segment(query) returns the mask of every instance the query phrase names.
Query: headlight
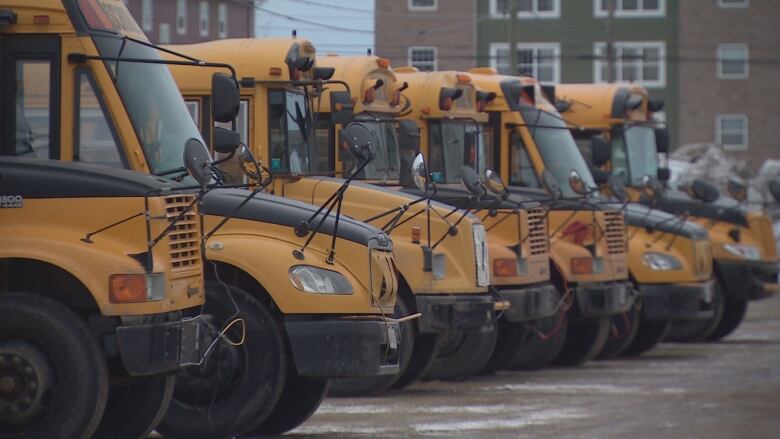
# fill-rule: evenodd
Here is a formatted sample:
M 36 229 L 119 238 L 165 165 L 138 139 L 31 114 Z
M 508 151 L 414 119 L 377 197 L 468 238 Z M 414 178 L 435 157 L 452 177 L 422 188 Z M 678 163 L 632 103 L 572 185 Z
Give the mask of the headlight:
M 682 268 L 682 265 L 679 260 L 675 257 L 667 254 L 651 252 L 643 253 L 642 260 L 651 270 L 658 271 L 678 270 Z
M 291 282 L 295 288 L 301 291 L 309 293 L 324 294 L 347 295 L 352 294 L 352 287 L 348 280 L 341 274 L 337 272 L 306 265 L 298 265 L 293 267 L 289 271 L 289 277 Z
M 731 253 L 746 259 L 755 260 L 759 260 L 761 257 L 760 253 L 757 247 L 748 245 L 738 244 L 725 244 L 724 248 Z

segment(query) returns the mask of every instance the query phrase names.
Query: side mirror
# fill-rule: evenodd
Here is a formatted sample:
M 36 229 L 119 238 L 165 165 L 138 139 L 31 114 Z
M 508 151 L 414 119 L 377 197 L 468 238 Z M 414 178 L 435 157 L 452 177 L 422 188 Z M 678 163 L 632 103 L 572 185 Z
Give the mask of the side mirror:
M 587 186 L 582 179 L 580 175 L 576 170 L 572 170 L 569 175 L 569 185 L 572 190 L 577 194 L 581 195 L 585 195 L 589 192 Z
M 341 131 L 342 139 L 342 148 L 347 149 L 357 162 L 366 162 L 374 158 L 376 146 L 372 135 L 366 126 L 360 123 L 350 123 Z
M 667 128 L 657 128 L 653 131 L 655 131 L 656 145 L 656 149 L 658 153 L 668 153 L 669 147 L 669 134 Z
M 609 183 L 610 179 L 611 173 L 603 170 L 599 168 L 592 168 L 591 170 L 595 183 L 600 187 Z
M 483 183 L 490 191 L 499 196 L 503 199 L 507 199 L 509 196 L 509 192 L 506 186 L 502 180 L 498 173 L 490 169 L 487 169 L 484 174 Z
M 213 120 L 217 122 L 227 123 L 233 121 L 238 115 L 240 104 L 240 95 L 238 83 L 234 80 L 232 76 L 222 73 L 215 73 L 212 77 L 211 100 L 211 111 Z
M 747 197 L 747 187 L 742 180 L 735 177 L 730 177 L 727 182 L 727 190 L 730 196 L 738 201 L 744 201 Z
M 211 159 L 205 146 L 198 140 L 194 138 L 190 138 L 185 144 L 183 155 L 183 161 L 186 169 L 189 173 L 199 184 L 204 185 L 210 182 L 211 178 Z
M 770 181 L 768 186 L 771 194 L 775 200 L 776 201 L 780 202 L 780 179 L 775 179 Z
M 657 177 L 658 181 L 663 182 L 667 182 L 670 180 L 671 174 L 670 169 L 666 167 L 661 167 L 657 169 Z
M 553 199 L 557 200 L 563 197 L 563 192 L 560 186 L 551 171 L 545 169 L 541 175 L 541 183 L 544 188 Z
M 485 195 L 485 188 L 481 183 L 479 178 L 475 170 L 468 166 L 462 166 L 461 171 L 460 180 L 462 185 L 471 195 L 479 197 Z
M 334 124 L 346 124 L 353 120 L 354 105 L 352 103 L 352 99 L 348 91 L 330 91 L 330 99 L 331 121 Z
M 710 203 L 716 201 L 719 196 L 719 192 L 717 188 L 711 184 L 705 181 L 697 179 L 686 186 L 686 191 L 691 198 L 700 200 L 706 203 Z
M 571 107 L 571 102 L 566 100 L 557 100 L 559 101 L 555 101 L 554 108 L 560 113 L 564 113 L 568 111 Z
M 422 153 L 418 153 L 413 162 L 412 167 L 412 179 L 417 189 L 427 194 L 428 184 L 428 174 L 424 159 Z
M 593 166 L 600 167 L 605 165 L 611 158 L 611 148 L 606 138 L 600 135 L 596 135 L 591 138 L 591 146 L 592 162 Z
M 220 127 L 214 127 L 213 140 L 213 150 L 219 153 L 228 154 L 234 152 L 238 147 L 241 144 L 240 133 Z
M 256 160 L 247 146 L 242 146 L 238 156 L 239 164 L 242 171 L 248 178 L 256 181 L 260 181 L 262 177 L 260 167 Z

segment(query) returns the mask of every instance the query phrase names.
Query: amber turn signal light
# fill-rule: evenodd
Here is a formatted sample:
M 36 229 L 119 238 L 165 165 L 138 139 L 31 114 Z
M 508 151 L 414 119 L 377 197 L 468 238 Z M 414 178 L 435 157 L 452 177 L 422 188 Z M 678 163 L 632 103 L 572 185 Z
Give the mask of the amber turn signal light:
M 421 230 L 420 226 L 413 226 L 411 230 L 411 237 L 412 243 L 416 244 L 420 244 L 421 234 Z
M 109 299 L 111 303 L 133 303 L 144 302 L 148 301 L 146 276 L 143 274 L 116 274 L 109 277 Z
M 590 257 L 576 257 L 571 259 L 571 272 L 574 274 L 593 274 L 593 259 Z
M 499 259 L 495 259 L 493 263 L 493 275 L 501 277 L 508 277 L 517 276 L 517 260 L 510 258 L 501 258 Z

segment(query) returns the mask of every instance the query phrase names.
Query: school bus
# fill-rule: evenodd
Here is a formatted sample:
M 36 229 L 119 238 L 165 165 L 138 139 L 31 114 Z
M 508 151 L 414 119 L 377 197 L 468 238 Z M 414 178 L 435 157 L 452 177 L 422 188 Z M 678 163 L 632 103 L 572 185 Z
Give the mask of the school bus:
M 669 149 L 667 128 L 662 124 L 655 121 L 653 114 L 663 110 L 663 101 L 649 98 L 647 90 L 638 84 L 568 84 L 559 86 L 555 94 L 565 118 L 579 126 L 575 131 L 576 139 L 587 139 L 596 135 L 604 137 L 612 151 L 609 160 L 598 160 L 592 164 L 608 172 L 626 186 L 632 200 L 649 205 L 700 225 L 708 231 L 714 259 L 714 275 L 716 282 L 713 301 L 713 317 L 702 321 L 674 325 L 670 337 L 679 341 L 718 340 L 734 331 L 744 318 L 749 301 L 769 297 L 780 290 L 777 276 L 780 266 L 771 220 L 761 212 L 750 212 L 734 200 L 693 198 L 687 194 L 697 195 L 694 188 L 684 191 L 660 187 L 659 183 L 668 180 L 669 170 L 659 164 L 658 153 L 665 154 Z M 703 182 L 696 182 L 693 186 L 698 187 Z
M 108 407 L 117 407 L 113 430 L 105 437 L 139 436 L 125 426 L 144 421 L 166 435 L 190 437 L 279 434 L 304 422 L 321 403 L 331 378 L 393 374 L 398 371 L 398 323 L 385 317 L 393 309 L 397 286 L 390 238 L 377 229 L 350 219 L 316 213 L 315 206 L 238 188 L 209 189 L 199 202 L 206 243 L 202 247 L 190 238 L 174 247 L 184 253 L 171 262 L 186 264 L 196 249 L 208 259 L 203 272 L 170 286 L 185 290 L 176 300 L 137 305 L 141 310 L 171 311 L 201 304 L 216 329 L 217 343 L 207 345 L 209 355 L 178 372 L 170 406 L 154 408 L 142 398 L 123 397 L 122 388 L 137 389 L 132 381 L 110 383 Z M 12 124 L 18 142 L 10 144 L 2 153 L 95 164 L 118 174 L 125 168 L 151 175 L 152 180 L 194 182 L 193 175 L 207 190 L 218 184 L 200 182 L 218 179 L 219 172 L 209 165 L 205 144 L 189 113 L 157 47 L 149 44 L 123 3 L 117 0 L 50 1 L 4 1 L 2 34 L 3 66 L 16 62 L 19 68 L 3 70 L 4 104 Z M 229 123 L 239 108 L 237 84 L 229 66 L 221 65 L 220 74 L 210 76 L 214 84 L 210 108 L 216 119 Z M 319 234 L 296 235 L 296 225 L 313 216 L 322 223 Z M 25 94 L 20 84 L 38 87 L 27 108 L 14 108 L 13 98 Z M 155 331 L 144 335 L 164 347 L 173 333 Z M 65 208 L 63 214 L 87 216 L 98 209 L 80 210 Z M 231 146 L 231 130 L 223 130 L 221 146 Z M 177 62 L 193 66 L 212 64 L 177 57 Z M 44 68 L 25 70 L 27 63 L 43 64 Z M 189 172 L 184 163 L 199 163 L 194 172 Z M 142 259 L 144 254 L 123 252 L 133 259 Z M 143 323 L 139 318 L 121 317 L 129 323 Z M 206 285 L 198 289 L 196 280 L 205 277 Z M 46 78 L 28 81 L 42 72 Z
M 389 71 L 375 58 L 354 72 L 355 78 L 328 80 L 336 68 L 318 66 L 315 47 L 306 39 L 294 37 L 278 39 L 236 39 L 170 47 L 194 57 L 211 59 L 235 65 L 240 78 L 242 106 L 239 119 L 243 140 L 275 176 L 273 194 L 319 204 L 327 201 L 352 177 L 367 181 L 352 181 L 344 190 L 340 209 L 342 213 L 384 228 L 393 239 L 399 278 L 399 292 L 396 316 L 421 313 L 419 320 L 409 321 L 402 330 L 402 345 L 409 347 L 402 355 L 401 374 L 397 377 L 378 380 L 354 380 L 337 384 L 337 393 L 374 393 L 391 387 L 400 388 L 413 382 L 429 369 L 436 356 L 441 338 L 471 334 L 470 355 L 456 366 L 462 368 L 461 377 L 475 373 L 479 361 L 489 356 L 495 343 L 495 299 L 487 290 L 490 280 L 484 227 L 478 218 L 436 203 L 416 202 L 419 198 L 401 191 L 393 183 L 408 165 L 398 165 L 394 170 L 383 155 L 387 146 L 373 136 L 378 146 L 376 156 L 355 175 L 356 166 L 334 168 L 339 150 L 330 141 L 342 124 L 359 123 L 395 143 L 395 133 L 380 121 L 351 118 L 364 107 L 382 119 L 396 113 L 398 108 L 389 106 L 399 87 Z M 183 96 L 195 111 L 206 107 L 204 98 L 208 90 L 208 76 L 201 72 L 173 67 L 172 71 Z M 324 122 L 328 114 L 321 112 L 332 98 L 339 99 L 331 105 L 340 107 L 337 121 Z M 359 105 L 360 98 L 353 95 L 365 83 L 374 101 Z M 210 130 L 212 121 L 200 111 L 201 131 Z M 344 81 L 351 87 L 357 80 L 360 85 L 344 96 Z M 390 225 L 400 208 L 403 214 Z
M 604 347 L 610 327 L 610 317 L 628 311 L 633 304 L 633 293 L 627 286 L 626 251 L 626 236 L 622 212 L 608 210 L 598 211 L 579 201 L 560 201 L 552 204 L 547 196 L 537 192 L 537 200 L 545 200 L 548 212 L 552 278 L 565 300 L 561 313 L 550 321 L 547 331 L 558 336 L 558 353 L 551 343 L 556 339 L 543 332 L 533 337 L 542 346 L 541 350 L 559 364 L 580 364 L 595 357 Z M 535 195 L 530 191 L 514 187 L 517 183 L 507 178 L 508 164 L 501 160 L 500 154 L 508 154 L 500 146 L 501 131 L 495 128 L 498 114 L 488 110 L 499 101 L 503 93 L 500 87 L 490 87 L 478 74 L 462 72 L 416 72 L 414 68 L 396 69 L 399 80 L 408 82 L 410 99 L 415 102 L 414 111 L 405 117 L 418 123 L 422 148 L 427 153 L 434 179 L 446 184 L 458 183 L 464 163 L 482 173 L 487 169 L 496 169 L 509 184 L 509 190 L 519 199 Z M 461 131 L 473 132 L 475 141 L 458 143 L 453 135 Z M 528 362 L 513 367 L 530 367 Z M 545 363 L 529 364 L 534 368 Z M 464 144 L 468 149 L 461 151 Z

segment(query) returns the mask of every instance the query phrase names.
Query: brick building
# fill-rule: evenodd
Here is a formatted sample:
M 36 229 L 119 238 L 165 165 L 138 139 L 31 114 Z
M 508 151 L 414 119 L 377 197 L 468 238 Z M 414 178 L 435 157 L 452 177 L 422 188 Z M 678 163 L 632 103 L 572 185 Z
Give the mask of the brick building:
M 252 1 L 224 0 L 125 0 L 131 13 L 152 42 L 162 44 L 184 44 L 226 38 L 251 37 L 254 31 L 254 17 L 255 9 Z

